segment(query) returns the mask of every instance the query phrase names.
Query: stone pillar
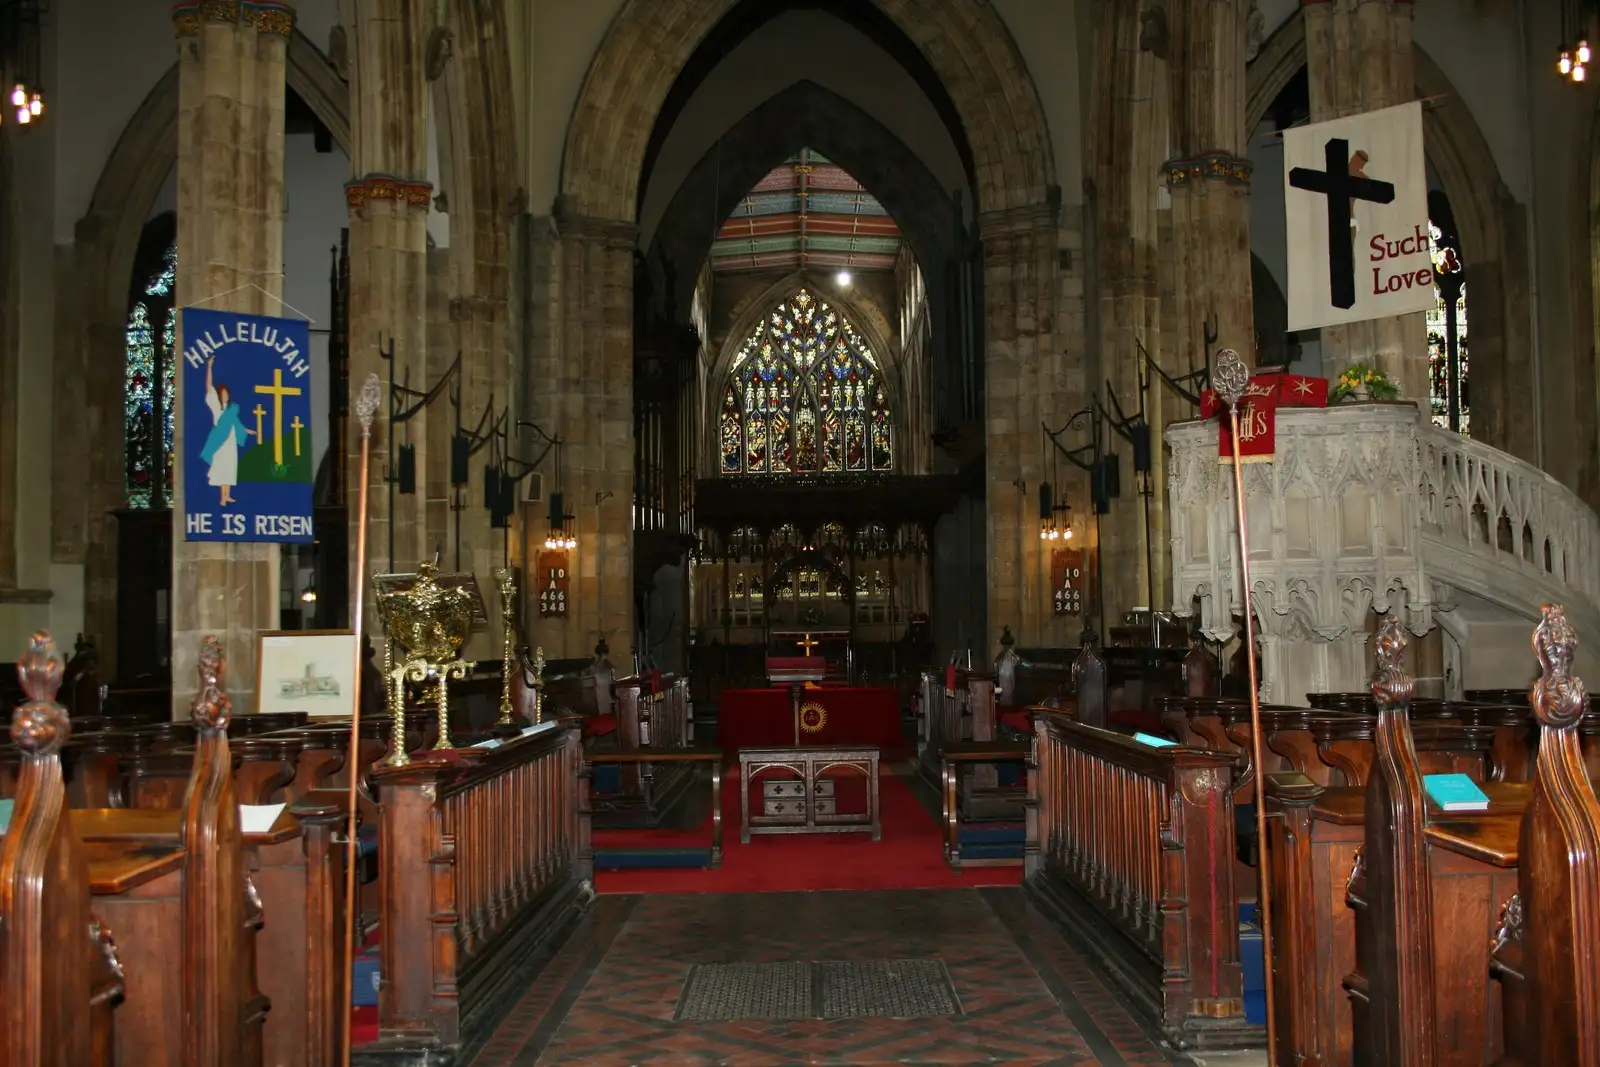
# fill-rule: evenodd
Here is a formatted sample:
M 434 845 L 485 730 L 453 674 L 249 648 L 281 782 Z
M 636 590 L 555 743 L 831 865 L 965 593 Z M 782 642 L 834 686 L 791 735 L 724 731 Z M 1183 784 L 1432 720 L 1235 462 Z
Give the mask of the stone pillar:
M 290 5 L 259 0 L 239 3 L 182 3 L 173 8 L 179 55 L 177 308 L 196 304 L 254 314 L 281 314 L 282 260 L 285 77 L 287 47 L 295 19 Z M 175 479 L 173 510 L 173 707 L 175 717 L 186 718 L 195 692 L 201 637 L 213 633 L 224 643 L 235 706 L 242 712 L 254 711 L 256 632 L 278 626 L 278 551 L 275 545 L 236 545 L 183 540 L 184 488 L 182 478 Z M 180 417 L 175 424 L 174 453 L 185 455 L 184 423 Z M 183 411 L 185 377 L 176 377 L 175 410 Z M 186 345 L 179 324 L 178 352 Z
M 985 657 L 1007 625 L 1027 644 L 1052 627 L 1048 565 L 1038 534 L 1038 484 L 1048 477 L 1041 426 L 1046 417 L 1059 418 L 1058 397 L 1062 394 L 1065 360 L 1055 341 L 1056 266 L 1059 259 L 1058 206 L 1046 203 L 984 213 L 979 220 L 984 255 L 986 456 L 988 576 L 987 637 L 973 642 L 976 656 Z
M 427 100 L 424 55 L 434 5 L 423 0 L 347 0 L 343 9 L 352 56 L 352 180 L 346 187 L 350 216 L 350 383 L 353 392 L 374 372 L 386 384 L 403 380 L 408 370 L 413 387 L 426 388 L 432 377 L 426 340 L 427 276 L 427 215 L 432 190 L 427 178 Z M 393 495 L 393 525 L 390 520 L 391 497 L 384 479 L 394 459 L 386 398 L 373 429 L 369 471 L 368 542 L 369 572 L 409 571 L 435 551 L 427 539 L 425 516 L 429 442 L 421 415 L 394 439 L 416 445 L 416 493 Z M 353 522 L 358 494 L 359 438 L 354 434 L 343 446 L 350 450 L 348 498 Z M 351 588 L 367 596 L 368 632 L 380 633 L 367 576 L 351 574 Z M 393 345 L 393 362 L 380 357 L 380 345 Z
M 1168 78 L 1164 47 L 1141 37 L 1148 24 L 1138 4 L 1102 4 L 1095 7 L 1094 132 L 1090 142 L 1099 146 L 1094 173 L 1092 216 L 1095 233 L 1099 368 L 1092 385 L 1096 394 L 1107 388 L 1128 415 L 1139 411 L 1141 346 L 1155 360 L 1187 366 L 1182 356 L 1166 359 L 1158 278 L 1161 256 L 1156 178 L 1168 151 Z M 1163 609 L 1167 599 L 1160 591 L 1167 585 L 1164 476 L 1159 441 L 1164 424 L 1155 416 L 1170 402 L 1161 383 L 1151 380 L 1143 400 L 1151 420 L 1154 497 L 1147 545 L 1144 500 L 1139 496 L 1131 448 L 1115 434 L 1106 439 L 1107 448 L 1119 456 L 1122 493 L 1099 523 L 1105 618 L 1114 625 L 1123 612 L 1140 604 Z M 1156 567 L 1156 601 L 1150 603 L 1149 562 Z M 1069 444 L 1087 440 L 1081 430 Z
M 1411 0 L 1301 0 L 1306 31 L 1311 118 L 1316 123 L 1406 103 L 1416 98 Z M 1428 354 L 1424 313 L 1323 328 L 1320 332 L 1324 375 L 1332 377 L 1354 363 L 1369 362 L 1383 370 L 1399 387 L 1404 396 L 1425 401 L 1429 395 Z
M 632 494 L 633 490 L 633 257 L 637 235 L 632 223 L 576 215 L 558 201 L 556 219 L 559 236 L 551 250 L 554 310 L 550 343 L 535 350 L 529 361 L 529 415 L 545 432 L 562 440 L 560 469 L 551 461 L 544 465 L 546 492 L 560 488 L 576 529 L 577 547 L 570 552 L 567 618 L 528 619 L 532 642 L 542 646 L 549 658 L 588 656 L 602 634 L 619 669 L 631 669 L 633 626 Z M 524 512 L 534 547 L 543 543 L 548 508 L 533 505 Z

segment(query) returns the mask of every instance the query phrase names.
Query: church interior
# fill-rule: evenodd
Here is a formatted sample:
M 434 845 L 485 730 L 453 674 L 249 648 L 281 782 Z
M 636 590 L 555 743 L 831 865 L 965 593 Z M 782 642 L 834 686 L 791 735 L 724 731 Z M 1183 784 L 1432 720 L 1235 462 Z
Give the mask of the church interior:
M 0 686 L 12 725 L 0 753 L 0 1067 L 961 1063 L 1600 1067 L 1599 709 L 1580 679 L 1600 675 L 1600 97 L 1589 82 L 1600 0 L 0 0 Z

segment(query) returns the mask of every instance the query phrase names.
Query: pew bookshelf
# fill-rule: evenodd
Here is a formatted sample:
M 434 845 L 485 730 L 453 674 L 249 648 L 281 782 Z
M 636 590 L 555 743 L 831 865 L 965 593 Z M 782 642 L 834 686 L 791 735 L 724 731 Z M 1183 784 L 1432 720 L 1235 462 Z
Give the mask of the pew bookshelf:
M 723 824 L 722 802 L 724 751 L 720 746 L 699 745 L 690 747 L 658 749 L 643 747 L 631 750 L 593 749 L 586 750 L 585 757 L 590 764 L 595 766 L 640 764 L 653 765 L 658 764 L 707 765 L 710 773 L 712 836 L 708 865 L 714 869 L 721 866 L 723 847 Z
M 985 741 L 947 742 L 940 750 L 941 768 L 941 823 L 944 857 L 952 869 L 959 871 L 962 867 L 1017 866 L 1023 862 L 1017 858 L 983 858 L 962 860 L 960 849 L 961 808 L 960 803 L 961 769 L 965 766 L 1013 762 L 1023 763 L 1032 755 L 1032 741 L 989 740 Z

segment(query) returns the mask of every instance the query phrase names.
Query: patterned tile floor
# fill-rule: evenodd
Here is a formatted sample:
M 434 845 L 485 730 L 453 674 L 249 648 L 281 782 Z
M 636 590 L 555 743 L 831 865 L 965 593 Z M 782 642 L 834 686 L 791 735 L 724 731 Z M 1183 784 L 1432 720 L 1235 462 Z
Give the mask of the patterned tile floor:
M 1162 1049 L 1071 944 L 1014 889 L 603 897 L 475 1059 L 475 1067 L 531 1067 L 536 1064 L 629 1065 L 951 1064 L 1062 1065 L 1099 1064 L 1127 1067 L 1191 1062 Z M 685 980 L 694 963 L 943 959 L 963 1014 L 933 1018 L 703 1022 L 674 1020 Z

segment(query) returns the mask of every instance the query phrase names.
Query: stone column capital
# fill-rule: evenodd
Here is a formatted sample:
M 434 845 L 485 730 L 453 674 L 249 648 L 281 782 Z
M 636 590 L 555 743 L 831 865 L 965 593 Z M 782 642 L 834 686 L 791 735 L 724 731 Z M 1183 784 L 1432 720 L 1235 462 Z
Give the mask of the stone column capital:
M 172 7 L 172 17 L 176 33 L 180 37 L 197 36 L 205 22 L 229 22 L 253 25 L 259 33 L 287 38 L 293 34 L 296 13 L 291 5 L 280 0 L 183 0 Z
M 634 249 L 637 245 L 639 232 L 636 223 L 578 214 L 568 204 L 559 200 L 556 206 L 555 219 L 559 235 L 564 238 L 572 237 L 597 241 L 611 248 Z
M 1221 150 L 1217 150 L 1188 158 L 1172 159 L 1162 164 L 1162 173 L 1168 187 L 1172 189 L 1203 181 L 1221 181 L 1237 185 L 1250 185 L 1254 165 L 1249 159 Z
M 370 174 L 345 184 L 346 201 L 351 211 L 361 211 L 371 201 L 393 201 L 402 202 L 411 207 L 425 210 L 431 205 L 432 187 L 431 182 L 399 178 L 384 174 Z
M 1059 225 L 1060 205 L 1058 201 L 1046 201 L 1037 203 L 983 212 L 979 216 L 979 233 L 983 239 L 1037 233 L 1054 233 Z

